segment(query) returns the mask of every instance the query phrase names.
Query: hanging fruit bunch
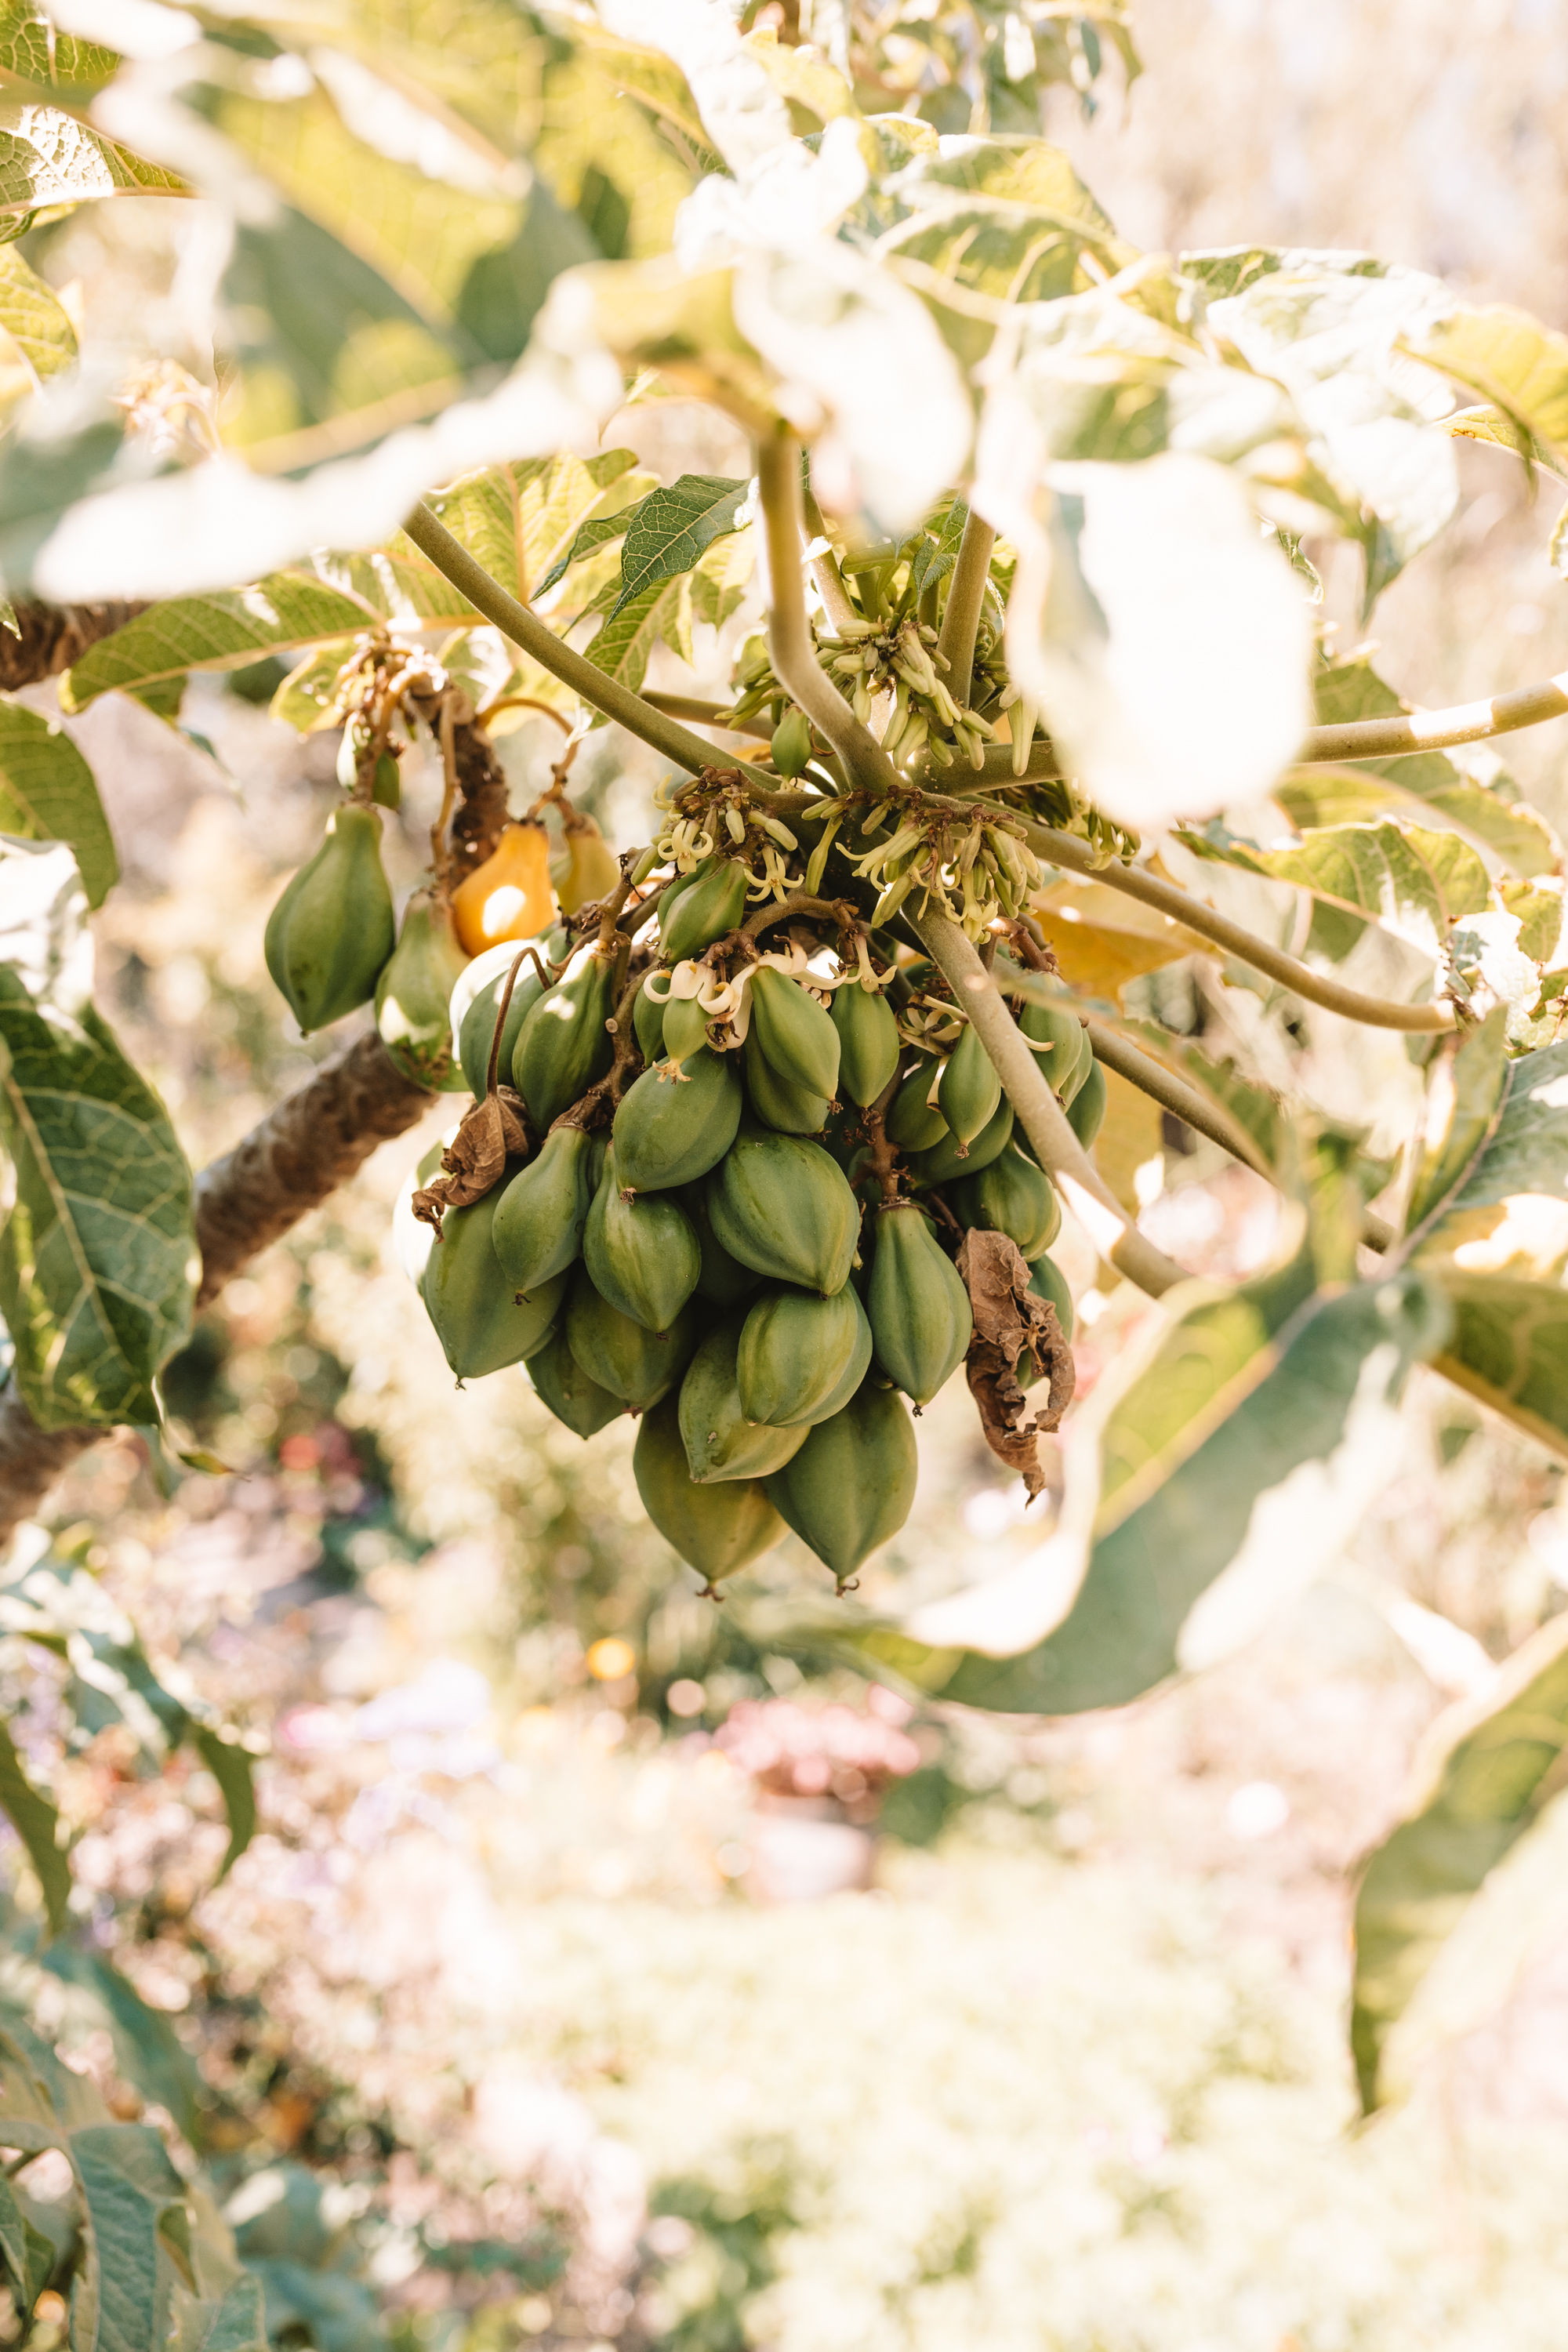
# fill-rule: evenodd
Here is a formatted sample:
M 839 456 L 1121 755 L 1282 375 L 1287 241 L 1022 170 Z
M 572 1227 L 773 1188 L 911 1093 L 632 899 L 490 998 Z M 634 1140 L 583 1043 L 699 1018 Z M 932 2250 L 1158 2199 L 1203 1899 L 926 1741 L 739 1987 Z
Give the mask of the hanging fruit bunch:
M 1031 863 L 1009 833 L 962 817 L 922 829 L 884 808 L 843 843 L 847 809 L 826 803 L 792 824 L 768 814 L 738 772 L 715 770 L 665 792 L 659 836 L 606 891 L 524 947 L 489 946 L 466 969 L 451 998 L 453 1062 L 477 1099 L 456 1134 L 416 1171 L 402 1211 L 404 1251 L 454 1373 L 464 1382 L 521 1361 L 552 1413 L 585 1440 L 624 1413 L 638 1418 L 634 1468 L 647 1515 L 712 1591 L 793 1528 L 845 1587 L 910 1514 L 918 1467 L 912 1420 L 964 1362 L 992 1445 L 1037 1489 L 1037 1432 L 1055 1428 L 1071 1393 L 1071 1297 L 1048 1253 L 1061 1213 L 974 1031 L 934 968 L 887 923 L 916 882 L 940 889 L 977 931 L 1001 924 L 1037 967 L 1050 961 L 1024 917 Z M 1029 1002 L 1019 1023 L 1083 1138 L 1092 1139 L 1095 1064 L 1072 1013 Z

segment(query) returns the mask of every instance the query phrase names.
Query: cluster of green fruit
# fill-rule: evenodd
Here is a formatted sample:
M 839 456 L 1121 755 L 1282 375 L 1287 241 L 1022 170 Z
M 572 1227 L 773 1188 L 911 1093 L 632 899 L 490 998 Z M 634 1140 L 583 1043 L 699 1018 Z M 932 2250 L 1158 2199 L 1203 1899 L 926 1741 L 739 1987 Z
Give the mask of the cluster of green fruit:
M 973 1329 L 970 1298 L 949 1249 L 972 1226 L 1009 1234 L 1070 1337 L 1071 1296 L 1047 1253 L 1061 1213 L 973 1029 L 929 989 L 934 975 L 919 963 L 884 969 L 799 946 L 758 956 L 727 939 L 744 898 L 745 870 L 717 856 L 667 887 L 658 908 L 658 955 L 638 977 L 623 936 L 595 938 L 569 953 L 563 933 L 541 943 L 554 978 L 498 949 L 471 965 L 451 1004 L 457 1061 L 478 1097 L 492 1061 L 521 1098 L 529 1140 L 485 1195 L 445 1211 L 438 1239 L 411 1222 L 412 1187 L 432 1176 L 439 1146 L 420 1164 L 404 1207 L 405 1255 L 454 1373 L 466 1380 L 521 1361 L 549 1410 L 584 1440 L 625 1412 L 640 1416 L 634 1461 L 639 1491 L 654 1525 L 712 1587 L 793 1529 L 844 1583 L 908 1517 L 918 1466 L 911 1419 L 963 1362 Z M 1081 1137 L 1092 1141 L 1104 1087 L 1080 1023 L 1067 1011 L 1026 1004 L 1019 1020 Z M 630 1000 L 637 1053 L 616 1027 Z
M 310 1034 L 374 1001 L 378 1030 L 393 1061 L 416 1085 L 453 1092 L 466 1086 L 453 1055 L 449 1011 L 453 992 L 473 956 L 498 941 L 527 938 L 548 923 L 555 901 L 569 913 L 614 888 L 620 868 L 594 824 L 574 813 L 562 852 L 552 866 L 545 829 L 535 823 L 508 824 L 491 854 L 451 890 L 426 887 L 412 893 L 399 930 L 381 851 L 382 817 L 374 804 L 347 800 L 333 810 L 319 850 L 287 883 L 268 919 L 265 940 L 267 968 L 303 1033 Z

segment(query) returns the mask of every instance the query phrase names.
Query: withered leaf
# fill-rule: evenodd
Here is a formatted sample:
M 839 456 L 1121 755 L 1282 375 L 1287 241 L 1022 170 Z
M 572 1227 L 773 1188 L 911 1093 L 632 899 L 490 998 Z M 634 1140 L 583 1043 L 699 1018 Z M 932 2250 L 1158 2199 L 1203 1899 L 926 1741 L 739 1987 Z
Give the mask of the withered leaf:
M 414 1216 L 432 1225 L 439 1240 L 442 1233 L 442 1217 L 447 1210 L 469 1206 L 485 1197 L 500 1180 L 509 1156 L 525 1156 L 529 1147 L 525 1106 L 515 1090 L 502 1086 L 472 1105 L 442 1157 L 442 1174 L 413 1195 Z
M 1047 1483 L 1038 1462 L 1037 1434 L 1056 1432 L 1074 1392 L 1074 1360 L 1052 1305 L 1029 1291 L 1030 1268 L 1010 1236 L 976 1228 L 968 1231 L 955 1260 L 970 1297 L 974 1327 L 966 1361 L 966 1375 L 988 1446 L 1007 1466 L 1023 1476 L 1031 1499 Z M 1027 1349 L 1037 1375 L 1049 1381 L 1047 1402 L 1032 1421 L 1025 1421 L 1028 1402 L 1017 1379 L 1017 1360 Z

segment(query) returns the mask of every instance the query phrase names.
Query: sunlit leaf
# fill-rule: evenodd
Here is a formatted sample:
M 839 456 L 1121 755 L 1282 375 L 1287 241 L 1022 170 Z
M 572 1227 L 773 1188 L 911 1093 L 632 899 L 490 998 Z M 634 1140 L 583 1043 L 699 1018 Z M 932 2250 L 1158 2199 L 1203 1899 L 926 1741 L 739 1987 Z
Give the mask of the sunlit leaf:
M 193 671 L 223 671 L 242 667 L 268 654 L 335 639 L 374 624 L 377 610 L 306 573 L 277 573 L 249 588 L 178 599 L 154 606 L 90 648 L 61 681 L 61 706 L 75 712 L 85 709 L 102 693 L 115 689 L 136 692 Z
M 8 2179 L 0 2179 L 0 2252 L 24 2318 L 30 2315 L 37 2297 L 52 2273 L 58 2252 L 51 2240 L 36 2229 L 22 2209 Z
M 1557 1775 L 1568 1734 L 1568 1618 L 1558 1617 L 1523 1644 L 1484 1696 L 1452 1709 L 1432 1727 L 1400 1822 L 1367 1863 L 1356 1903 L 1352 2042 L 1363 2105 L 1369 2112 L 1380 2103 L 1382 2062 L 1387 2037 L 1486 1879 L 1533 1822 Z
M 69 2135 L 69 2147 L 97 2255 L 99 2311 L 96 2335 L 88 2338 L 99 2352 L 147 2352 L 159 2336 L 159 2245 L 177 2247 L 187 2233 L 184 2185 L 157 2131 L 141 2125 L 109 2124 L 76 2130 Z
M 74 851 L 89 907 L 100 906 L 120 874 L 117 855 L 91 768 L 62 729 L 13 698 L 0 696 L 0 834 L 37 840 L 65 841 Z
M 1474 390 L 1563 462 L 1568 458 L 1568 337 L 1545 327 L 1524 311 L 1504 306 L 1453 305 L 1407 335 L 1408 346 L 1429 362 Z
M 670 645 L 684 659 L 690 660 L 691 583 L 688 575 L 672 580 L 654 582 L 617 609 L 615 618 L 606 620 L 588 647 L 588 659 L 607 676 L 636 691 L 641 687 L 651 656 L 660 641 Z
M 1221 824 L 1185 832 L 1181 838 L 1195 854 L 1310 890 L 1318 898 L 1374 921 L 1436 961 L 1446 950 L 1452 923 L 1460 917 L 1480 913 L 1489 904 L 1489 882 L 1478 854 L 1455 835 L 1384 822 L 1307 831 L 1296 845 L 1263 849 L 1228 834 Z
M 219 2298 L 191 2297 L 176 2291 L 174 2305 L 174 2326 L 167 2352 L 268 2352 L 263 2292 L 260 2281 L 247 2273 L 236 2280 Z
M 0 247 L 0 325 L 8 332 L 32 371 L 40 381 L 73 366 L 78 355 L 77 338 L 69 318 L 51 289 L 34 272 L 13 245 Z
M 674 484 L 653 490 L 629 516 L 622 553 L 622 588 L 610 619 L 647 587 L 691 571 L 710 544 L 736 528 L 736 512 L 747 495 L 747 481 L 683 473 Z
M 1447 1204 L 1468 1174 L 1494 1131 L 1509 1083 L 1505 1009 L 1499 1006 L 1479 1025 L 1442 1041 L 1427 1069 L 1426 1097 L 1422 1125 L 1410 1147 L 1412 1172 L 1405 1212 L 1405 1232 L 1414 1234 Z
M 1254 1142 L 1268 1166 L 1282 1174 L 1295 1153 L 1287 1150 L 1289 1122 L 1286 1108 L 1279 1097 L 1239 1072 L 1231 1059 L 1216 1060 L 1199 1045 L 1149 1021 L 1127 1021 L 1120 1024 L 1126 1035 L 1180 1076 L 1236 1122 Z
M 996 443 L 1006 411 L 989 414 L 976 504 L 1019 545 L 1019 566 L 1007 614 L 1007 649 L 1014 677 L 1047 714 L 1052 733 L 1096 804 L 1139 829 L 1184 814 L 1200 816 L 1264 792 L 1298 746 L 1306 723 L 1310 626 L 1308 608 L 1280 551 L 1262 539 L 1244 491 L 1229 468 L 1172 450 L 1140 464 L 1073 464 L 1050 468 L 1051 489 L 1017 479 L 1024 451 Z
M 1194 953 L 1213 953 L 1212 944 L 1167 916 L 1100 883 L 1061 879 L 1035 901 L 1064 979 L 1074 990 L 1114 1003 L 1128 982 Z
M 492 467 L 454 484 L 429 501 L 442 523 L 507 591 L 522 601 L 542 595 L 584 551 L 577 545 L 584 528 L 612 538 L 624 530 L 629 510 L 652 486 L 650 476 L 637 470 L 632 452 L 613 449 L 584 460 L 570 454 Z M 401 535 L 394 547 L 401 561 L 439 581 L 427 559 Z
M 189 1332 L 196 1261 L 189 1171 L 162 1103 L 128 1061 L 80 987 L 91 968 L 68 943 L 62 952 L 70 992 L 34 999 L 25 975 L 50 936 L 62 929 L 69 941 L 86 909 L 69 851 L 17 843 L 0 862 L 0 932 L 11 961 L 0 965 L 0 1134 L 14 1171 L 15 1199 L 0 1239 L 0 1307 L 16 1346 L 15 1378 L 34 1418 L 45 1428 L 154 1419 L 152 1380 Z
M 1342 1543 L 1387 1467 L 1388 1416 L 1409 1367 L 1440 1342 L 1447 1317 L 1441 1299 L 1416 1276 L 1321 1293 L 1305 1254 L 1293 1265 L 1221 1296 L 1195 1286 L 1172 1296 L 1173 1318 L 1121 1374 L 1074 1442 L 1061 1534 L 1021 1570 L 919 1612 L 908 1629 L 871 1626 L 849 1637 L 858 1654 L 942 1699 L 1012 1713 L 1066 1714 L 1129 1702 L 1173 1673 L 1237 1647 Z
M 59 204 L 72 204 L 124 194 L 188 194 L 180 176 L 143 159 L 61 109 L 11 98 L 0 101 L 0 214 L 23 215 Z
M 1498 856 L 1511 871 L 1529 877 L 1555 871 L 1561 856 L 1550 826 L 1518 793 L 1500 772 L 1493 782 L 1482 782 L 1462 770 L 1454 755 L 1423 751 L 1405 757 L 1354 761 L 1342 769 L 1294 771 L 1271 793 L 1302 831 L 1308 824 L 1361 821 L 1382 806 L 1395 807 L 1419 801 L 1430 811 L 1430 823 L 1449 823 Z M 1400 714 L 1406 708 L 1364 656 L 1320 666 L 1313 677 L 1314 718 L 1321 726 Z M 1377 805 L 1349 797 L 1355 788 L 1346 778 L 1368 779 L 1365 789 L 1386 790 L 1387 797 Z

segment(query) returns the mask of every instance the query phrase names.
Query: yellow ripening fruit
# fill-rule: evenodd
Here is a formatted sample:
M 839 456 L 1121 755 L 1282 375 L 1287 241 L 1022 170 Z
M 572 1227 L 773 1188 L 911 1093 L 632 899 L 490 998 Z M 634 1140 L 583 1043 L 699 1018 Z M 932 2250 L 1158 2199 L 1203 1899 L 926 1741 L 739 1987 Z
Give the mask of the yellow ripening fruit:
M 550 881 L 548 836 L 542 824 L 513 823 L 504 828 L 495 851 L 458 887 L 451 901 L 458 937 L 467 955 L 476 955 L 505 940 L 530 940 L 551 928 L 554 911 Z
M 576 817 L 566 834 L 563 851 L 557 863 L 556 896 L 563 914 L 574 915 L 582 908 L 607 898 L 616 888 L 620 877 L 620 864 L 591 817 Z

